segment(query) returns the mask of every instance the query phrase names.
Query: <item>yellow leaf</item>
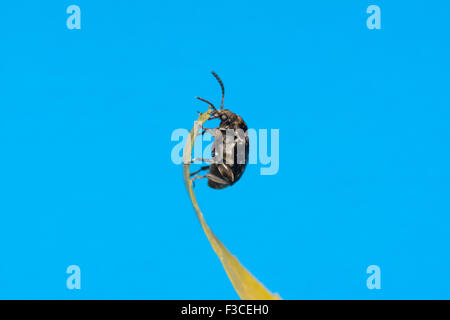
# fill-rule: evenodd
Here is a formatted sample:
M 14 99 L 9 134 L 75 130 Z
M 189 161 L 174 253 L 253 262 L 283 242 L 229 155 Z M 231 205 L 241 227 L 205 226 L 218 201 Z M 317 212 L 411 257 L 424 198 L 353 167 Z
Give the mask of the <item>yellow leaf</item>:
M 238 260 L 235 256 L 230 253 L 219 239 L 214 234 L 206 222 L 197 202 L 193 189 L 189 170 L 192 151 L 195 139 L 202 125 L 209 117 L 211 113 L 211 108 L 206 112 L 201 114 L 191 131 L 183 151 L 183 175 L 185 184 L 190 198 L 198 219 L 210 243 L 221 262 L 232 284 L 240 298 L 246 300 L 279 300 L 280 298 L 277 294 L 273 294 L 262 285 Z

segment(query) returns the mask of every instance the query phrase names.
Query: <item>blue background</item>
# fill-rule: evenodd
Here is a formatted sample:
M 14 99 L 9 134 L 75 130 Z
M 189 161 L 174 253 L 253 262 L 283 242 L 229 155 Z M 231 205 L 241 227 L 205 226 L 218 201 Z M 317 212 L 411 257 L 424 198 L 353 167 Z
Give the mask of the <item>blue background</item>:
M 260 165 L 250 165 L 242 178 L 234 187 L 220 191 L 212 190 L 199 181 L 196 188 L 200 205 L 211 227 L 233 253 L 266 286 L 286 299 L 371 299 L 450 298 L 449 214 L 450 210 L 449 48 L 448 2 L 442 1 L 123 1 L 7 1 L 0 8 L 0 298 L 117 299 L 231 299 L 238 298 L 195 217 L 182 181 L 182 168 L 171 163 L 170 152 L 176 143 L 170 140 L 173 129 L 190 128 L 199 111 L 207 106 L 193 98 L 197 95 L 219 102 L 220 89 L 209 71 L 216 70 L 223 79 L 227 91 L 225 105 L 244 117 L 250 128 L 280 128 L 280 170 L 275 176 L 260 176 Z M 72 4 L 81 6 L 82 30 L 67 30 L 65 9 Z M 72 264 L 81 266 L 81 291 L 66 289 L 66 267 Z M 382 30 L 368 30 L 366 9 L 369 4 L 380 5 Z M 381 267 L 381 290 L 368 290 L 366 268 L 373 263 Z

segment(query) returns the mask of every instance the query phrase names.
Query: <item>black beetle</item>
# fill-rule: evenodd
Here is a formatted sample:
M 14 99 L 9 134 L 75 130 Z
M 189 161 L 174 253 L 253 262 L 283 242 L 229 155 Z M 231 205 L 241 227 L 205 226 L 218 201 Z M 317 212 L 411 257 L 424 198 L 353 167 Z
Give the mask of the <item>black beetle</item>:
M 222 189 L 232 185 L 240 179 L 244 172 L 248 162 L 249 154 L 249 138 L 247 132 L 247 126 L 243 119 L 238 115 L 229 110 L 223 108 L 225 89 L 222 81 L 216 73 L 212 72 L 213 76 L 218 80 L 222 90 L 222 97 L 220 109 L 218 109 L 209 101 L 199 97 L 196 98 L 209 104 L 213 110 L 208 120 L 216 119 L 220 119 L 220 124 L 218 128 L 211 129 L 202 127 L 203 131 L 202 136 L 205 132 L 209 132 L 214 138 L 213 144 L 211 148 L 213 159 L 192 159 L 191 163 L 197 161 L 207 162 L 211 165 L 201 167 L 200 169 L 190 174 L 190 176 L 196 175 L 192 179 L 192 181 L 202 178 L 208 178 L 208 186 L 214 189 Z M 209 170 L 205 175 L 197 175 L 200 171 Z

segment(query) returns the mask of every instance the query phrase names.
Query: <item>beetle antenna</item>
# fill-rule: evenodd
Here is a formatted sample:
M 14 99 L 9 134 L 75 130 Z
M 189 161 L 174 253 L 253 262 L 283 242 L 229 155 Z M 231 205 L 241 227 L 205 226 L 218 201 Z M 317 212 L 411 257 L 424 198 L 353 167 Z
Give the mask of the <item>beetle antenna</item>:
M 221 111 L 223 108 L 223 104 L 225 91 L 223 83 L 219 76 L 213 71 L 211 71 L 211 72 L 215 78 L 216 78 L 220 85 L 221 86 L 222 94 L 221 107 Z
M 207 100 L 200 97 L 195 97 L 198 99 L 208 104 L 215 110 L 217 110 L 216 108 L 212 103 Z

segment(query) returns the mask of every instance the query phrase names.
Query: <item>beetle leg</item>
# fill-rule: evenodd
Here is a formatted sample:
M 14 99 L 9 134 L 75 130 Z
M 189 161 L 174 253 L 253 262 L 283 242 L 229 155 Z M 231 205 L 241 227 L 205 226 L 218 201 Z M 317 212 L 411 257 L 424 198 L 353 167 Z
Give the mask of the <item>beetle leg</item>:
M 194 176 L 191 180 L 191 184 L 192 182 L 193 187 L 195 187 L 195 183 L 194 181 L 198 179 L 201 179 L 206 177 L 206 175 L 200 176 L 201 175 L 198 175 Z
M 208 132 L 214 137 L 215 137 L 214 132 L 215 129 L 216 131 L 216 128 L 211 128 L 213 129 L 207 128 L 206 128 L 202 126 L 202 127 L 200 128 L 204 130 L 202 132 L 197 134 L 197 136 L 202 136 L 207 132 Z
M 200 134 L 203 135 L 207 132 L 211 134 L 214 137 L 216 137 L 216 132 L 217 128 L 206 128 L 202 126 L 201 129 L 203 129 L 203 132 Z
M 212 120 L 216 119 L 220 117 L 219 115 L 212 115 L 206 120 Z M 196 111 L 199 115 L 200 116 L 204 114 L 202 113 L 204 112 Z
M 190 163 L 193 163 L 198 161 L 203 162 L 213 163 L 215 162 L 211 159 L 199 158 L 195 158 L 191 160 L 190 159 Z
M 234 174 L 230 166 L 226 164 L 219 164 L 217 167 L 217 168 L 221 175 L 224 179 L 229 181 L 230 182 L 234 182 L 235 179 Z
M 229 185 L 230 183 L 230 182 L 216 175 L 209 172 L 205 175 L 209 180 L 210 180 L 217 183 L 222 184 Z
M 206 170 L 210 168 L 210 165 L 206 166 L 203 166 L 198 170 L 190 174 L 190 176 L 192 176 L 204 170 Z
M 211 120 L 219 118 L 218 114 L 217 116 L 212 116 L 207 119 L 207 120 Z

